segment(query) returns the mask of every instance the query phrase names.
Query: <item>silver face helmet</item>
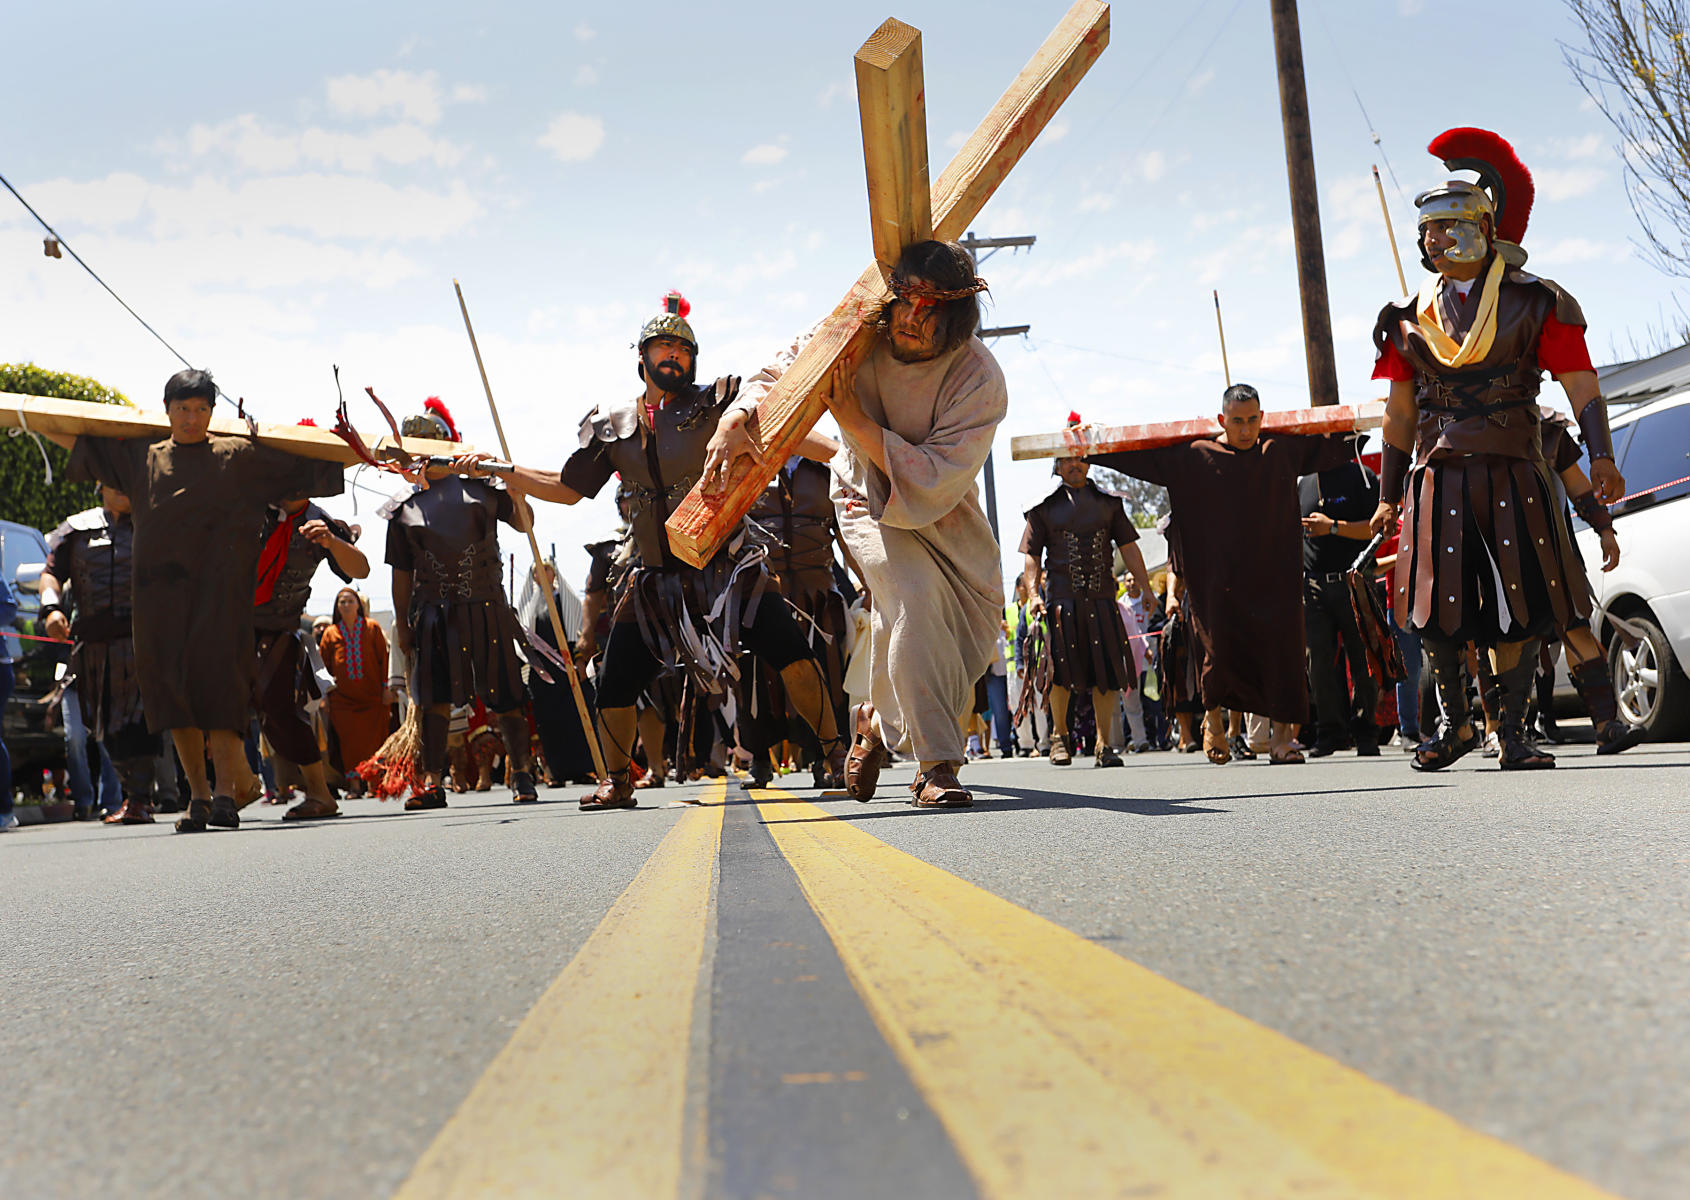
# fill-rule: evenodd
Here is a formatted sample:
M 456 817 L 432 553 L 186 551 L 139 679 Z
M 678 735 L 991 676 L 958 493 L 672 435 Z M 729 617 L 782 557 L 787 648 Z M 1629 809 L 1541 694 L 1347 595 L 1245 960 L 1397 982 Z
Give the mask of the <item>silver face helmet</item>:
M 1483 219 L 1489 217 L 1493 228 L 1495 224 L 1495 209 L 1489 197 L 1479 185 L 1460 181 L 1451 181 L 1443 185 L 1423 192 L 1414 201 L 1418 214 L 1418 227 L 1422 235 L 1421 256 L 1423 265 L 1429 270 L 1435 269 L 1424 248 L 1424 226 L 1435 221 L 1447 221 L 1455 244 L 1443 253 L 1449 261 L 1463 264 L 1482 262 L 1491 248 L 1484 230 Z

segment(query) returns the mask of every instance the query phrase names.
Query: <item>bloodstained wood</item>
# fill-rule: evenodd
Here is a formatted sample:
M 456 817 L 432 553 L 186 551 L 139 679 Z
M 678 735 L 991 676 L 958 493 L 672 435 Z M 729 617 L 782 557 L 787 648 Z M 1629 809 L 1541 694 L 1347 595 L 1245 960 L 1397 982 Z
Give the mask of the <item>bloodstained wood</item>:
M 1134 426 L 1074 426 L 1057 433 L 1026 435 L 1011 438 L 1012 460 L 1090 456 L 1161 447 L 1222 435 L 1222 431 L 1214 416 Z M 1383 401 L 1353 406 L 1325 406 L 1318 408 L 1263 413 L 1262 430 L 1264 434 L 1320 434 L 1369 430 L 1382 426 L 1385 406 Z
M 890 17 L 855 54 L 855 66 L 873 245 L 876 260 L 889 272 L 905 246 L 932 238 L 932 220 L 920 31 Z
M 748 427 L 768 466 L 760 467 L 747 455 L 734 464 L 724 494 L 710 501 L 697 485 L 670 517 L 667 526 L 671 548 L 682 561 L 702 567 L 744 517 L 775 473 L 826 410 L 824 392 L 836 363 L 860 363 L 877 334 L 866 322 L 890 296 L 879 261 L 865 271 L 761 402 Z M 961 237 L 995 191 L 1103 51 L 1109 41 L 1109 6 L 1099 0 L 1077 0 L 948 166 L 932 189 L 933 237 L 951 242 Z
M 148 411 L 122 406 L 0 392 L 0 427 L 21 427 L 37 432 L 74 436 L 100 436 L 120 438 L 170 435 L 169 420 L 162 411 Z M 262 423 L 256 425 L 259 442 L 305 458 L 354 465 L 360 461 L 345 442 L 324 427 Z M 472 452 L 473 448 L 462 443 L 407 437 L 402 440 L 405 452 L 422 455 L 458 455 Z M 248 425 L 236 418 L 214 416 L 209 427 L 213 434 L 249 436 Z M 366 435 L 365 442 L 381 457 L 381 450 L 395 446 L 391 434 L 378 439 Z

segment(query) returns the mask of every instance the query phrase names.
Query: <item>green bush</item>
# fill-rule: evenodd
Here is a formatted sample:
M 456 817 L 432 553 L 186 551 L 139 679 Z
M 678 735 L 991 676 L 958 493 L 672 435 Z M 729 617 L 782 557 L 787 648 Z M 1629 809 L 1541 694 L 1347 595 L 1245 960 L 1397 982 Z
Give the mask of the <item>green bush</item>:
M 69 455 L 65 450 L 42 438 L 52 467 L 53 483 L 46 486 L 41 453 L 34 438 L 12 430 L 20 436 L 0 438 L 0 518 L 30 525 L 47 533 L 70 515 L 98 504 L 98 489 L 94 483 L 70 483 L 65 479 Z M 123 405 L 131 404 L 125 396 L 91 378 L 43 369 L 33 364 L 0 364 L 0 391 L 45 397 Z

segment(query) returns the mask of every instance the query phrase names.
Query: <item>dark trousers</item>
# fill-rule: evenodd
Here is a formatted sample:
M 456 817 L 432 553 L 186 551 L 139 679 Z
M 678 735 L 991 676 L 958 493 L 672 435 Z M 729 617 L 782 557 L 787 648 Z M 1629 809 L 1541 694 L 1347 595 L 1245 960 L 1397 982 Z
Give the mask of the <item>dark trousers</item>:
M 1378 699 L 1378 683 L 1369 672 L 1364 645 L 1357 625 L 1347 583 L 1343 579 L 1325 580 L 1305 579 L 1305 622 L 1311 691 L 1315 709 L 1317 738 L 1330 741 L 1341 740 L 1346 732 L 1358 740 L 1376 740 L 1374 720 Z M 1338 655 L 1341 649 L 1348 664 L 1353 697 L 1343 681 Z
M 320 762 L 321 756 L 314 729 L 305 716 L 300 700 L 299 674 L 303 659 L 298 635 L 288 632 L 259 634 L 256 704 L 260 729 L 276 754 L 300 767 Z
M 1012 754 L 1016 746 L 1008 700 L 1008 676 L 989 673 L 985 678 L 988 701 L 1000 755 Z

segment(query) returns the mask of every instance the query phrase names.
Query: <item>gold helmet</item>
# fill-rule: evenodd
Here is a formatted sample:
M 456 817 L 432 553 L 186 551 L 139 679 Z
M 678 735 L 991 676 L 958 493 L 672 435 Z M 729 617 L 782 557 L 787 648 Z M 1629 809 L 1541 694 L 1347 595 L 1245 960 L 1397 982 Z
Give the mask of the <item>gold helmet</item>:
M 1420 228 L 1433 221 L 1452 221 L 1455 244 L 1444 256 L 1455 262 L 1481 262 L 1493 247 L 1501 258 L 1512 267 L 1522 266 L 1528 256 L 1521 245 L 1536 193 L 1531 175 L 1509 144 L 1491 131 L 1473 128 L 1458 128 L 1444 131 L 1427 148 L 1451 170 L 1472 170 L 1480 176 L 1476 183 L 1455 180 L 1421 193 L 1415 200 Z M 1482 230 L 1482 220 L 1488 216 L 1492 227 L 1488 242 Z M 1434 269 L 1422 246 L 1422 263 L 1429 270 Z
M 645 323 L 640 333 L 636 348 L 643 351 L 646 344 L 655 338 L 664 336 L 676 338 L 686 343 L 696 357 L 698 350 L 698 344 L 692 328 L 686 319 L 690 312 L 690 303 L 677 291 L 670 291 L 663 298 L 663 311 Z

